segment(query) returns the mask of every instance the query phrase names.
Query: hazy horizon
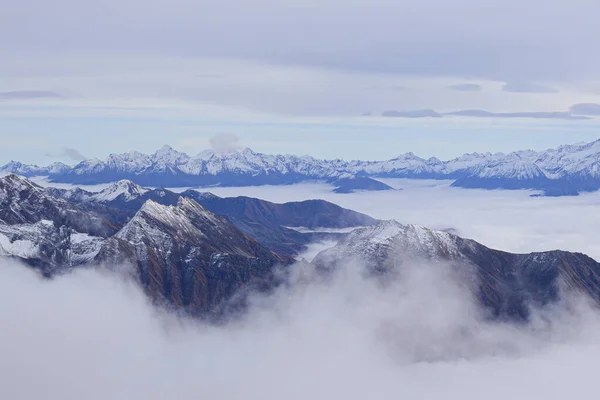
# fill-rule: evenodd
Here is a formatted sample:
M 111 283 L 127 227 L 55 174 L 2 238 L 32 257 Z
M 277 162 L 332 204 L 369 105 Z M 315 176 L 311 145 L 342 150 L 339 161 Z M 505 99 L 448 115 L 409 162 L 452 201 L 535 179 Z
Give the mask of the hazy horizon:
M 322 158 L 354 158 L 385 159 L 409 151 L 428 157 L 450 158 L 464 152 L 493 152 L 527 148 L 542 149 L 562 144 L 597 139 L 600 126 L 600 57 L 591 49 L 600 30 L 593 16 L 600 13 L 599 4 L 584 1 L 526 2 L 490 0 L 484 3 L 473 0 L 429 0 L 422 2 L 311 0 L 307 2 L 259 0 L 251 3 L 238 0 L 223 5 L 208 1 L 154 0 L 149 6 L 137 0 L 106 0 L 85 6 L 73 0 L 61 0 L 51 3 L 33 0 L 5 5 L 0 37 L 0 159 L 16 158 L 25 162 L 42 164 L 50 153 L 57 160 L 70 160 L 60 149 L 71 148 L 90 158 L 133 150 L 150 152 L 165 144 L 199 153 L 215 134 L 237 134 L 240 144 L 261 152 L 307 154 Z M 463 110 L 477 110 L 461 116 L 413 118 Z M 381 117 L 388 110 L 397 117 Z

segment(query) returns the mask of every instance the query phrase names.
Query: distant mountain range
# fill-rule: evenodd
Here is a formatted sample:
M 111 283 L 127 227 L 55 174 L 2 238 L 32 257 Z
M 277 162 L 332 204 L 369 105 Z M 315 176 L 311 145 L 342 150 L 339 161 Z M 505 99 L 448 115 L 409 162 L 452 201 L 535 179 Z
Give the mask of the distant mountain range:
M 73 166 L 57 163 L 44 167 L 28 165 L 13 161 L 0 168 L 1 173 L 15 173 L 26 177 L 45 176 L 52 182 L 79 184 L 109 183 L 124 179 L 130 180 L 142 185 L 157 187 L 196 187 L 229 186 L 283 185 L 309 181 L 323 181 L 333 184 L 337 192 L 344 193 L 360 190 L 388 190 L 392 188 L 375 179 L 380 178 L 451 179 L 454 187 L 490 189 L 531 189 L 538 190 L 549 196 L 576 195 L 582 192 L 600 190 L 600 140 L 585 144 L 567 145 L 541 152 L 528 150 L 509 153 L 472 153 L 447 161 L 442 161 L 436 158 L 423 159 L 410 152 L 387 161 L 364 161 L 322 160 L 307 156 L 281 155 L 268 155 L 254 152 L 249 149 L 223 154 L 205 151 L 193 157 L 166 146 L 151 155 L 134 152 L 110 155 L 106 160 L 85 160 Z
M 564 290 L 583 292 L 600 303 L 600 264 L 583 254 L 555 251 L 526 254 L 513 254 L 491 249 L 472 240 L 414 225 L 404 225 L 394 221 L 381 221 L 321 200 L 277 204 L 247 197 L 225 198 L 190 190 L 179 194 L 163 189 L 147 189 L 129 181 L 120 181 L 100 192 L 43 188 L 22 177 L 13 174 L 0 178 L 0 256 L 20 260 L 49 277 L 86 267 L 108 268 L 118 265 L 132 265 L 131 273 L 154 302 L 199 317 L 221 317 L 226 310 L 243 310 L 245 295 L 250 290 L 269 291 L 277 286 L 293 266 L 294 258 L 311 242 L 324 236 L 338 240 L 337 245 L 318 254 L 313 263 L 322 273 L 345 267 L 348 260 L 360 260 L 373 275 L 383 275 L 393 271 L 407 261 L 416 260 L 447 264 L 465 276 L 482 307 L 493 317 L 527 319 L 530 305 L 543 305 L 557 301 Z M 336 228 L 356 228 L 347 233 L 325 233 Z

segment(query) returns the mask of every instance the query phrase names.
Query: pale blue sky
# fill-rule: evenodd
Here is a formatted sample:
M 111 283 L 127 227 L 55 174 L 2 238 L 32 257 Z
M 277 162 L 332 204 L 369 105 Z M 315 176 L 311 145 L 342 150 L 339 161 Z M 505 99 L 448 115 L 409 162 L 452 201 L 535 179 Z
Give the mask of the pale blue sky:
M 91 117 L 4 117 L 0 119 L 0 131 L 15 133 L 1 139 L 0 164 L 15 159 L 30 163 L 47 164 L 55 161 L 74 162 L 62 153 L 61 147 L 75 148 L 87 157 L 103 158 L 112 152 L 123 152 L 134 150 L 150 153 L 167 143 L 179 151 L 195 154 L 210 147 L 210 138 L 219 133 L 234 133 L 239 139 L 238 145 L 262 152 L 275 153 L 309 154 L 320 158 L 386 159 L 411 151 L 423 157 L 436 156 L 443 159 L 453 158 L 466 152 L 509 151 L 529 148 L 541 150 L 562 144 L 596 140 L 600 137 L 600 124 L 596 121 L 541 121 L 472 120 L 452 121 L 444 119 L 427 121 L 385 120 L 378 118 L 358 118 L 315 122 L 241 122 L 204 118 L 174 119 L 165 118 Z
M 526 148 L 543 149 L 565 143 L 596 140 L 600 135 L 598 119 L 568 122 L 569 114 L 536 114 L 538 118 L 447 117 L 432 119 L 382 118 L 380 113 L 390 110 L 402 112 L 427 109 L 440 113 L 471 109 L 502 113 L 566 113 L 573 104 L 583 103 L 600 104 L 600 53 L 594 51 L 600 32 L 600 3 L 591 1 L 447 0 L 400 1 L 384 0 L 232 0 L 223 3 L 206 0 L 104 0 L 97 2 L 28 0 L 7 3 L 3 8 L 4 23 L 0 25 L 0 163 L 15 159 L 41 164 L 69 160 L 64 148 L 74 149 L 88 157 L 106 157 L 109 153 L 135 150 L 151 152 L 167 143 L 180 150 L 195 154 L 208 147 L 210 138 L 223 132 L 239 136 L 240 144 L 261 152 L 309 154 L 319 157 L 384 159 L 412 150 L 418 155 L 448 158 L 472 151 L 508 151 Z

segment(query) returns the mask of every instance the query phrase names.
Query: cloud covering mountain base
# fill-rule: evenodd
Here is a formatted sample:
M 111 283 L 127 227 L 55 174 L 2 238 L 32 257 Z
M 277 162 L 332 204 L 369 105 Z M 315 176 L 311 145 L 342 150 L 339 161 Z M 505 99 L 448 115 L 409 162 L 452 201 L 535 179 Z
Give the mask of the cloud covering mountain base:
M 407 397 L 424 399 L 451 398 L 559 398 L 592 392 L 594 388 L 594 361 L 600 354 L 600 317 L 584 299 L 572 298 L 555 307 L 534 313 L 530 323 L 518 325 L 488 321 L 475 305 L 463 283 L 443 264 L 413 264 L 404 266 L 395 278 L 383 280 L 366 278 L 360 265 L 350 264 L 329 279 L 319 279 L 307 264 L 298 265 L 289 283 L 269 296 L 254 295 L 247 316 L 219 327 L 176 317 L 150 306 L 138 286 L 114 274 L 96 270 L 83 270 L 51 280 L 41 280 L 32 270 L 4 261 L 0 269 L 0 289 L 7 300 L 0 307 L 3 328 L 0 334 L 0 397 L 9 399 L 122 398 L 158 399 L 196 396 L 226 399 L 389 398 Z

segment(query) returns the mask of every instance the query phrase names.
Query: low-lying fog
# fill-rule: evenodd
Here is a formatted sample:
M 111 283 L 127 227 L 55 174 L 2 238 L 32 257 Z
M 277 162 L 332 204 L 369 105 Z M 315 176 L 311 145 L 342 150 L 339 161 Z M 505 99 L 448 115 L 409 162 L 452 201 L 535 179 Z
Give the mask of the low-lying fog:
M 382 285 L 361 275 L 359 266 L 349 265 L 331 281 L 319 282 L 308 268 L 298 271 L 288 286 L 269 297 L 255 296 L 246 318 L 225 326 L 211 326 L 166 315 L 148 305 L 144 296 L 135 285 L 108 273 L 81 271 L 50 281 L 43 281 L 30 270 L 4 262 L 0 266 L 0 290 L 4 300 L 0 305 L 2 328 L 0 335 L 0 399 L 165 399 L 188 398 L 237 399 L 463 399 L 559 399 L 589 395 L 596 391 L 596 361 L 600 355 L 600 318 L 583 299 L 573 299 L 553 309 L 536 314 L 530 324 L 518 326 L 484 321 L 460 282 L 454 282 L 443 266 L 407 265 L 402 279 Z
M 560 399 L 593 395 L 596 391 L 596 361 L 600 356 L 600 314 L 582 298 L 569 298 L 552 309 L 534 311 L 531 323 L 519 325 L 489 322 L 479 312 L 465 287 L 439 265 L 405 265 L 401 280 L 382 285 L 363 276 L 359 265 L 350 265 L 326 283 L 316 278 L 309 267 L 298 268 L 290 284 L 268 297 L 255 295 L 247 317 L 225 326 L 213 326 L 165 315 L 149 305 L 137 286 L 112 274 L 84 270 L 50 281 L 43 281 L 28 269 L 4 261 L 0 267 L 0 291 L 4 300 L 0 305 L 0 399 L 154 399 L 179 398 L 252 399 L 503 399 Z M 447 182 L 387 180 L 403 192 L 367 192 L 345 195 L 330 193 L 330 186 L 317 184 L 282 187 L 215 188 L 210 191 L 221 196 L 246 195 L 279 202 L 320 198 L 378 217 L 443 229 L 452 228 L 462 235 L 499 249 L 524 252 L 557 248 L 580 251 L 600 259 L 596 230 L 600 223 L 600 193 L 571 198 L 529 198 L 530 192 L 464 190 L 449 188 Z M 314 245 L 306 255 L 309 259 L 320 249 L 331 244 Z

